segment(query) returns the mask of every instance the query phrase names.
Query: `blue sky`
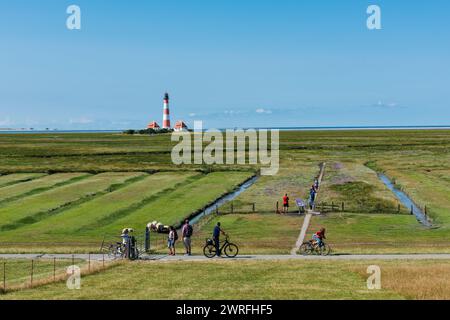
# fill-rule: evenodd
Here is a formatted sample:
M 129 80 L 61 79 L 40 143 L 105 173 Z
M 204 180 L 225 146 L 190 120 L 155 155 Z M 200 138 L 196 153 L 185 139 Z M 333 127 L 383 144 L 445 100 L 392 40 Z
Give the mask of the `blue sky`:
M 183 119 L 189 124 L 202 119 L 205 127 L 314 126 L 377 125 L 450 125 L 450 2 L 443 0 L 425 1 L 301 0 L 171 0 L 134 1 L 72 0 L 10 1 L 0 0 L 0 127 L 22 127 L 70 129 L 110 129 L 143 128 L 151 119 L 162 123 L 162 98 L 166 89 L 171 95 L 171 116 L 173 121 Z M 366 26 L 366 10 L 369 4 L 378 4 L 382 11 L 382 30 L 368 30 Z M 71 31 L 66 28 L 66 8 L 72 4 L 80 5 L 82 13 L 82 29 Z

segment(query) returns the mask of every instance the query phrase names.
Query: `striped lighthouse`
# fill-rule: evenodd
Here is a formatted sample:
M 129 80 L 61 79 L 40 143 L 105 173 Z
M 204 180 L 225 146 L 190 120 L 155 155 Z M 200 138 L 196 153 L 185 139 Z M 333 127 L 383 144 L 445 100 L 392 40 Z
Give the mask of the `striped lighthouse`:
M 169 102 L 169 95 L 170 94 L 166 93 L 164 99 L 163 119 L 163 123 L 162 128 L 165 129 L 170 129 L 171 127 L 170 121 Z

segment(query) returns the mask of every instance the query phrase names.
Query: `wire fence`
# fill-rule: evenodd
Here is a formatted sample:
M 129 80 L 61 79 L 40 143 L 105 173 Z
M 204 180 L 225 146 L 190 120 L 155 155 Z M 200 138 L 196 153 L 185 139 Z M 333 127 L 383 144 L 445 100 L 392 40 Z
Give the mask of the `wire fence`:
M 216 206 L 214 214 L 218 215 L 240 213 L 256 213 L 257 209 L 256 202 L 248 202 L 234 201 L 230 201 L 230 202 L 221 206 Z
M 91 259 L 91 254 L 87 254 L 85 259 L 80 259 L 75 255 L 65 258 L 45 258 L 23 259 L 0 259 L 0 294 L 5 294 L 12 291 L 35 287 L 62 281 L 67 281 L 77 273 L 80 275 L 89 275 L 103 270 L 111 266 L 112 262 L 107 256 L 95 254 L 96 259 Z

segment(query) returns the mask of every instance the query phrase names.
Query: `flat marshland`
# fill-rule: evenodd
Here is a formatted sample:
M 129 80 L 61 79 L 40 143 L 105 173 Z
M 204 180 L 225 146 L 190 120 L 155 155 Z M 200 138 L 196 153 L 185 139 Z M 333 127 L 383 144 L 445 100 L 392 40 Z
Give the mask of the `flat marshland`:
M 322 206 L 322 214 L 312 218 L 306 237 L 324 226 L 327 230 L 327 239 L 335 254 L 420 253 L 450 253 L 450 130 L 356 130 L 352 131 L 281 131 L 280 136 L 280 170 L 276 176 L 261 176 L 256 183 L 230 203 L 218 208 L 219 213 L 201 219 L 194 227 L 194 254 L 200 254 L 206 237 L 210 237 L 213 225 L 219 221 L 239 246 L 241 254 L 289 254 L 297 240 L 304 217 L 296 214 L 295 199 L 305 199 L 322 163 L 326 164 L 318 201 Z M 172 142 L 169 135 L 142 136 L 105 133 L 77 134 L 50 133 L 46 134 L 0 134 L 0 253 L 66 253 L 98 251 L 103 238 L 119 236 L 123 227 L 132 227 L 141 236 L 147 223 L 155 220 L 175 225 L 232 190 L 258 172 L 258 166 L 244 165 L 173 165 L 171 159 Z M 383 266 L 385 291 L 374 293 L 359 287 L 364 281 L 361 272 L 368 263 L 358 262 L 354 267 L 349 263 L 278 262 L 273 264 L 258 261 L 234 263 L 219 262 L 199 264 L 188 262 L 151 264 L 152 272 L 174 276 L 172 283 L 177 282 L 178 270 L 185 268 L 199 271 L 208 267 L 215 268 L 218 275 L 235 274 L 245 269 L 254 270 L 254 278 L 247 272 L 238 282 L 242 284 L 241 298 L 307 298 L 309 292 L 317 292 L 316 298 L 370 299 L 381 298 L 448 298 L 448 282 L 443 282 L 435 292 L 426 288 L 438 280 L 431 271 L 425 277 L 426 262 L 380 262 Z M 137 280 L 145 278 L 146 263 L 125 264 L 101 274 L 87 277 L 86 282 L 90 288 L 72 298 L 94 298 L 105 288 L 111 298 L 120 298 L 114 291 L 115 285 L 105 280 L 116 272 L 131 269 Z M 377 177 L 382 172 L 425 211 L 432 227 L 423 226 Z M 137 298 L 198 298 L 211 297 L 206 289 L 199 288 L 204 281 L 194 281 L 191 286 L 198 289 L 173 296 L 163 290 L 147 291 L 143 286 Z M 275 214 L 277 204 L 286 192 L 291 200 L 290 214 L 283 216 Z M 302 278 L 300 270 L 322 268 L 324 277 L 317 280 L 311 270 L 309 278 Z M 440 275 L 446 275 L 450 262 L 442 261 L 432 265 Z M 58 297 L 61 285 L 56 284 L 42 289 L 42 293 Z M 38 296 L 39 289 L 8 294 L 16 298 Z M 157 236 L 154 246 L 158 253 L 165 252 L 164 239 Z M 395 274 L 404 280 L 394 283 Z M 333 277 L 334 267 L 341 276 Z M 251 290 L 252 283 L 262 290 Z M 408 282 L 411 277 L 416 277 L 417 281 Z M 225 290 L 219 297 L 227 298 Z M 297 281 L 284 281 L 290 277 Z

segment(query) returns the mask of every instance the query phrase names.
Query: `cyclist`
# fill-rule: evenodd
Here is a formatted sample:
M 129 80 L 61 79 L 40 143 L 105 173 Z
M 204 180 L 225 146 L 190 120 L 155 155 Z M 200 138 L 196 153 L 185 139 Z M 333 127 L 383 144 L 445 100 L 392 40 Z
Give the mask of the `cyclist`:
M 213 231 L 213 238 L 216 250 L 216 254 L 219 258 L 220 256 L 220 234 L 227 235 L 221 227 L 221 223 L 219 222 L 218 222 Z
M 319 248 L 323 246 L 323 239 L 326 239 L 325 232 L 326 234 L 326 230 L 325 228 L 321 228 L 320 231 L 316 232 L 313 236 L 313 239 L 319 247 Z

